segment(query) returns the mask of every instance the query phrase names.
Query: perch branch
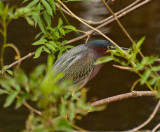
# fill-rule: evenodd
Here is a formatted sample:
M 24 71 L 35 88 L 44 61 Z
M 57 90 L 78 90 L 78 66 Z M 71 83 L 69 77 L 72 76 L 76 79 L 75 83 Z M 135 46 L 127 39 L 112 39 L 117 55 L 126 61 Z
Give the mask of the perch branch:
M 151 132 L 156 132 L 160 127 L 160 122 L 159 124 L 155 126 Z
M 95 107 L 107 104 L 118 101 L 130 98 L 138 97 L 147 96 L 155 96 L 156 94 L 156 92 L 148 91 L 133 91 L 131 92 L 122 94 L 110 97 L 96 101 L 91 104 L 91 106 Z
M 160 100 L 159 100 L 153 111 L 149 117 L 145 122 L 138 126 L 130 130 L 124 131 L 127 132 L 134 132 L 142 128 L 148 124 L 155 116 L 157 112 L 160 107 Z

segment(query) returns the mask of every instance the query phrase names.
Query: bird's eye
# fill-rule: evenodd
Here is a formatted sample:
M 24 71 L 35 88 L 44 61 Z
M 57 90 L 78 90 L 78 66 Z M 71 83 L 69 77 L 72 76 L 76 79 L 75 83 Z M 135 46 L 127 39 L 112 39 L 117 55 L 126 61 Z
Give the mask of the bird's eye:
M 108 48 L 107 46 L 108 50 L 115 48 L 112 46 L 108 46 Z

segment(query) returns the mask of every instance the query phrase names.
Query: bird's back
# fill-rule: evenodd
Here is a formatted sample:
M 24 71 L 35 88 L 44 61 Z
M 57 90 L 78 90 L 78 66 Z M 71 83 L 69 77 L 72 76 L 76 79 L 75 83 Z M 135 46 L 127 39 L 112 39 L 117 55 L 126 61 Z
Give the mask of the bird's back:
M 75 47 L 71 49 L 66 52 L 54 63 L 53 68 L 56 72 L 56 74 L 61 73 L 59 72 L 64 72 L 65 75 L 64 76 L 61 81 L 62 83 L 64 80 L 71 79 L 72 79 L 74 84 L 80 84 L 85 82 L 83 81 L 87 81 L 90 80 L 89 77 L 94 68 L 93 63 L 95 62 L 96 58 L 96 57 L 92 49 L 86 45 L 85 44 L 81 44 L 81 45 Z

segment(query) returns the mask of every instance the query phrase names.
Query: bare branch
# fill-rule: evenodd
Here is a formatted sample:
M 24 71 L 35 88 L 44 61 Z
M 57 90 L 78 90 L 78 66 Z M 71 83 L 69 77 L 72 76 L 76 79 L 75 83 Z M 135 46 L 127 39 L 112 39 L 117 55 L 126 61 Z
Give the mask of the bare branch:
M 32 57 L 35 53 L 36 52 L 31 52 L 33 53 L 30 53 L 25 56 L 21 58 L 9 65 L 7 69 L 6 70 L 14 66 L 20 62 L 21 62 L 26 59 Z
M 121 23 L 117 17 L 117 16 L 108 5 L 109 4 L 105 3 L 105 0 L 102 0 L 102 1 L 106 7 L 111 13 L 116 20 L 116 22 L 117 22 L 119 26 L 122 30 L 124 33 L 128 38 L 130 40 L 132 44 L 136 45 L 135 41 L 134 41 L 130 35 Z M 140 50 L 138 51 L 141 57 L 144 58 L 144 56 Z M 152 72 L 155 73 L 156 76 L 158 76 L 158 73 L 156 72 Z M 153 66 L 149 65 L 150 68 Z
M 156 132 L 160 127 L 160 122 L 159 124 L 155 126 L 151 132 Z
M 146 96 L 153 96 L 154 97 L 155 96 L 157 92 L 147 91 L 133 91 L 131 92 L 122 94 L 110 97 L 96 101 L 91 104 L 91 106 L 95 107 L 107 104 L 114 102 L 115 102 L 126 99 L 131 98 L 139 97 Z
M 33 53 L 30 53 L 23 57 L 12 63 L 5 69 L 4 68 L 5 71 L 9 69 L 17 64 L 22 62 L 24 60 L 31 57 L 35 54 L 35 52 L 31 52 Z M 1 70 L 0 73 L 1 75 Z
M 145 122 L 138 126 L 130 130 L 124 131 L 127 132 L 134 132 L 142 128 L 148 124 L 155 116 L 157 112 L 160 107 L 160 100 L 159 100 L 153 111 L 149 117 Z M 158 127 L 159 127 L 159 126 L 158 125 Z M 157 129 L 157 128 L 156 127 L 156 129 Z
M 113 68 L 114 67 L 125 70 L 131 70 L 133 68 L 131 67 L 126 67 L 118 65 L 113 64 Z
M 128 10 L 122 12 L 123 9 L 120 11 L 114 14 L 118 15 L 117 16 L 117 18 L 120 18 L 131 12 L 136 9 L 146 4 L 151 1 L 153 0 L 146 0 L 138 4 L 133 7 L 128 9 Z M 64 44 L 62 45 L 66 45 L 71 43 L 82 39 L 95 32 L 97 31 L 93 30 L 89 30 L 91 31 L 87 31 L 86 34 L 83 35 L 76 38 L 72 39 L 68 41 Z M 99 29 L 109 24 L 114 21 L 115 21 L 115 18 L 113 16 L 109 16 L 111 17 L 108 17 L 106 21 L 100 25 L 95 28 L 98 29 Z M 119 13 L 120 12 L 122 13 Z
M 93 21 L 89 20 L 85 20 L 85 19 L 79 17 L 81 20 L 89 24 L 94 25 L 99 25 L 109 20 L 110 19 L 112 19 L 112 16 L 111 16 L 107 18 L 98 22 Z M 120 13 L 124 12 L 130 8 L 134 6 L 141 1 L 143 0 L 137 0 L 135 1 L 128 6 L 124 8 L 118 12 L 117 11 L 117 15 L 122 14 Z M 71 14 L 57 3 L 56 2 L 56 6 L 62 10 L 63 12 L 72 17 L 75 17 Z

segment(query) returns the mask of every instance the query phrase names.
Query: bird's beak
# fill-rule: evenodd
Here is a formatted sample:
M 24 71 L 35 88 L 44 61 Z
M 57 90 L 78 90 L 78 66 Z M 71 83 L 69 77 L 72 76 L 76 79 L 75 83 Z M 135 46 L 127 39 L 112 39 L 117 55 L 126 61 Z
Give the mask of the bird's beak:
M 130 48 L 120 47 L 122 50 L 128 50 Z
M 119 47 L 123 50 L 129 50 L 129 48 L 121 47 Z M 112 51 L 117 49 L 117 47 L 112 47 L 114 48 L 110 48 L 109 50 L 113 50 Z
M 116 48 L 117 50 L 118 48 L 117 47 L 113 47 L 109 49 L 105 52 L 117 52 Z M 129 50 L 129 48 L 121 47 L 120 48 L 125 51 Z

